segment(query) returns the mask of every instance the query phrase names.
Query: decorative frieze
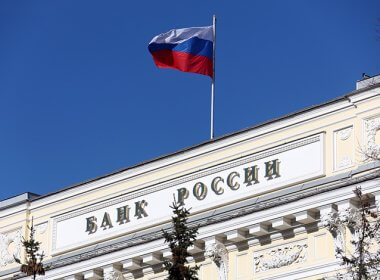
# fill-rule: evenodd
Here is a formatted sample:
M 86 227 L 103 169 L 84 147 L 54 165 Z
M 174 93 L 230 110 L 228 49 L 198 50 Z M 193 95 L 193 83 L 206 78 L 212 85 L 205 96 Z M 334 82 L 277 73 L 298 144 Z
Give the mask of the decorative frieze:
M 20 258 L 21 252 L 21 229 L 12 232 L 1 234 L 0 232 L 0 267 L 2 267 L 15 262 L 14 257 Z M 14 244 L 14 248 L 11 252 L 9 248 L 12 243 Z
M 289 244 L 273 248 L 259 252 L 254 254 L 254 272 L 257 273 L 290 265 L 298 263 L 302 263 L 306 261 L 307 257 L 307 247 L 306 240 L 295 244 Z

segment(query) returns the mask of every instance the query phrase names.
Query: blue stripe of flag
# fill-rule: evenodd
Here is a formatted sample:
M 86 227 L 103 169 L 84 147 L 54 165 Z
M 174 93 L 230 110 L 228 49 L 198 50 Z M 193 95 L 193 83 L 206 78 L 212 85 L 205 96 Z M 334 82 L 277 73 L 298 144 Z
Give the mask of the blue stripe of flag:
M 153 43 L 149 44 L 148 48 L 151 53 L 161 50 L 169 50 L 179 52 L 184 52 L 189 53 L 195 55 L 205 56 L 211 59 L 212 61 L 213 42 L 208 40 L 201 39 L 197 37 L 193 37 L 188 40 L 185 41 L 178 44 L 158 43 Z

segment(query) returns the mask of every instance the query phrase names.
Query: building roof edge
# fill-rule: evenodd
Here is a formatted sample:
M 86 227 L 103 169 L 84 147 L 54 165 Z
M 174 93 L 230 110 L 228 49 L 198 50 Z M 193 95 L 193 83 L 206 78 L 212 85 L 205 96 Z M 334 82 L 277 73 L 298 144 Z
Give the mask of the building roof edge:
M 106 174 L 66 187 L 60 189 L 40 196 L 31 197 L 30 201 L 34 201 L 37 200 L 81 186 L 90 183 L 127 171 L 138 167 L 174 156 L 183 153 L 214 143 L 224 140 L 227 138 L 239 135 L 258 128 L 280 121 L 288 119 L 323 107 L 346 100 L 346 101 L 350 102 L 350 97 L 361 93 L 370 90 L 380 87 L 380 83 L 378 83 L 367 87 L 355 90 L 347 94 L 328 101 L 320 104 L 309 106 L 305 108 L 300 110 L 283 116 L 259 123 L 253 126 L 242 129 L 241 130 L 223 135 L 210 140 L 205 141 L 195 145 L 187 147 L 172 153 L 167 154 L 148 160 L 143 161 L 128 167 L 122 168 Z M 0 209 L 3 208 L 0 203 Z

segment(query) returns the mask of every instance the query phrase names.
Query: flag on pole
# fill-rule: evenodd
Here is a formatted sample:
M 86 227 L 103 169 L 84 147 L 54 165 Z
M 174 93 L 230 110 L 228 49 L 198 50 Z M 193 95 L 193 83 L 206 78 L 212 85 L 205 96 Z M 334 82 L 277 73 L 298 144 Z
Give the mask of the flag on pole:
M 209 76 L 213 79 L 213 26 L 209 26 L 205 27 L 197 27 L 178 29 L 174 29 L 154 37 L 149 44 L 148 48 L 153 57 L 155 63 L 158 68 L 171 68 L 186 72 L 191 72 Z

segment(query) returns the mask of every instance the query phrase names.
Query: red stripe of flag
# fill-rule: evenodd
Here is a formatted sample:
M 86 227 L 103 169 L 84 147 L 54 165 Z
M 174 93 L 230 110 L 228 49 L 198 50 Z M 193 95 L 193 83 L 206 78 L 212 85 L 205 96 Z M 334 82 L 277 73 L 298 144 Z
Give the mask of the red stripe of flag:
M 154 61 L 157 67 L 162 68 L 170 68 L 177 69 L 184 72 L 191 72 L 209 76 L 212 78 L 213 76 L 213 69 L 212 60 L 205 56 L 194 55 L 189 53 L 181 52 L 177 52 L 169 50 L 160 50 L 158 51 L 154 51 L 152 54 Z

